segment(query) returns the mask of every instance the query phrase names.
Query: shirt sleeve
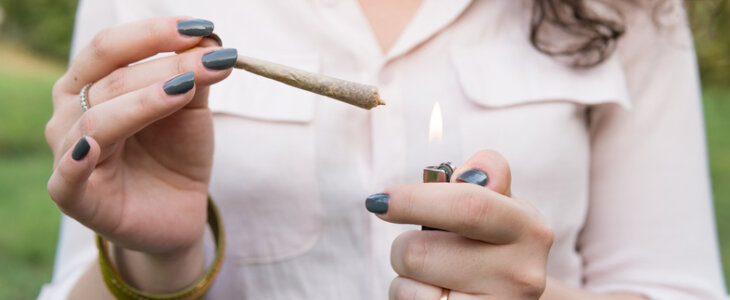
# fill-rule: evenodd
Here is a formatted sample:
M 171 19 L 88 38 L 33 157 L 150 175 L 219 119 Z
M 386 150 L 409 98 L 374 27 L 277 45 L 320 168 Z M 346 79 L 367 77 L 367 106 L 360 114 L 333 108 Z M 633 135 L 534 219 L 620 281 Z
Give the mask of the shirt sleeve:
M 54 266 L 54 269 L 51 283 L 44 285 L 38 297 L 39 300 L 52 299 L 66 299 L 78 280 L 91 264 L 96 262 L 97 254 L 97 250 L 94 243 L 94 233 L 90 230 L 74 220 L 66 216 L 62 216 L 60 229 L 59 240 Z
M 42 287 L 38 299 L 42 300 L 49 299 L 66 299 L 69 293 L 83 273 L 87 270 L 89 265 L 96 262 L 97 252 L 94 242 L 94 232 L 72 219 L 64 215 L 61 219 L 59 238 L 54 265 L 52 281 Z M 112 0 L 79 0 L 71 52 L 71 59 L 103 28 L 115 25 L 116 19 Z
M 666 15 L 652 15 L 651 11 L 627 15 L 627 35 L 619 42 L 618 51 L 626 76 L 632 107 L 627 110 L 617 106 L 603 105 L 589 109 L 589 123 L 592 147 L 590 201 L 588 215 L 577 246 L 584 260 L 584 284 L 587 289 L 598 292 L 635 292 L 656 299 L 726 299 L 718 248 L 709 178 L 698 70 L 690 31 L 686 23 L 686 14 L 677 1 L 671 1 L 678 6 Z

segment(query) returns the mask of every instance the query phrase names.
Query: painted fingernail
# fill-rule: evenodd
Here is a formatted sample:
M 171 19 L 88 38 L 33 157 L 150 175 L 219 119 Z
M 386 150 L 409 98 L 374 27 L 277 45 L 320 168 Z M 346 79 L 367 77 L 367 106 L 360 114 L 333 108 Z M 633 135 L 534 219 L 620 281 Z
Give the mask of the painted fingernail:
M 384 193 L 375 194 L 370 196 L 366 199 L 366 206 L 367 210 L 373 213 L 378 214 L 382 214 L 387 212 L 389 203 L 389 195 Z
M 465 182 L 475 184 L 482 186 L 486 186 L 488 182 L 488 175 L 484 172 L 480 170 L 476 169 L 472 169 L 467 171 L 462 174 L 457 178 L 457 182 Z
M 211 21 L 200 19 L 191 19 L 187 20 L 182 20 L 177 23 L 177 29 L 180 34 L 191 36 L 207 36 L 211 34 L 214 29 L 214 25 Z
M 175 95 L 182 94 L 187 92 L 193 88 L 195 84 L 194 79 L 194 72 L 189 72 L 177 76 L 171 79 L 164 84 L 163 89 L 167 95 Z
M 202 58 L 202 62 L 205 67 L 211 69 L 218 70 L 222 70 L 230 68 L 234 66 L 236 62 L 237 56 L 237 50 L 234 48 L 225 48 L 227 49 L 222 49 L 206 54 Z
M 90 146 L 86 138 L 86 136 L 82 136 L 75 146 L 72 152 L 72 159 L 76 161 L 79 161 L 83 159 L 88 153 L 90 149 Z

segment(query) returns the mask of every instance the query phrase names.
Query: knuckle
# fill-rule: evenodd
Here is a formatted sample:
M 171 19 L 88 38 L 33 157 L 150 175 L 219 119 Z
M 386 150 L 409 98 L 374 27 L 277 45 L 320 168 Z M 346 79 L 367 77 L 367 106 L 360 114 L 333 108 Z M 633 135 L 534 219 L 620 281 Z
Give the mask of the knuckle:
M 546 275 L 544 267 L 528 267 L 513 275 L 512 282 L 516 285 L 517 289 L 521 295 L 520 299 L 537 299 L 543 294 L 546 284 Z
M 156 38 L 157 34 L 156 34 L 159 30 L 159 22 L 156 22 L 152 20 L 148 20 L 146 26 L 143 26 L 144 30 L 141 34 L 143 34 L 143 39 L 148 42 L 153 42 L 157 40 Z
M 59 204 L 60 199 L 59 198 L 56 193 L 54 188 L 53 177 L 51 177 L 48 181 L 46 187 L 47 190 L 51 199 L 56 203 Z
M 62 77 L 55 82 L 52 88 L 52 99 L 54 106 L 54 107 L 58 107 L 59 102 L 60 102 L 62 97 L 65 93 L 64 94 L 63 83 L 63 77 Z
M 90 134 L 94 128 L 96 123 L 96 114 L 91 110 L 89 110 L 81 116 L 77 122 L 78 122 L 78 129 L 82 136 L 83 135 L 90 135 Z
M 95 35 L 90 44 L 92 54 L 96 57 L 106 57 L 109 53 L 111 49 L 108 40 L 110 36 L 110 28 L 105 28 Z
M 145 29 L 142 36 L 144 40 L 148 43 L 156 44 L 163 40 L 166 33 L 169 32 L 170 27 L 168 22 L 162 22 L 158 19 L 149 19 L 144 21 L 145 25 L 144 27 Z
M 136 104 L 132 106 L 133 114 L 140 116 L 146 116 L 153 112 L 156 112 L 160 110 L 157 101 L 159 97 L 157 93 L 152 92 L 150 93 L 144 93 L 137 98 Z
M 416 292 L 414 288 L 412 287 L 408 287 L 408 285 L 404 284 L 392 284 L 391 287 L 391 291 L 392 299 L 397 300 L 416 300 Z
M 388 211 L 388 214 L 392 215 L 396 215 L 403 219 L 408 220 L 412 220 L 414 217 L 414 203 L 417 199 L 416 193 L 414 189 L 406 188 L 402 186 L 398 186 L 394 187 L 389 187 L 384 190 L 383 193 L 390 195 L 391 200 Z M 393 199 L 399 199 L 395 203 Z
M 410 220 L 416 217 L 415 208 L 415 204 L 417 201 L 418 196 L 417 198 L 415 191 L 411 190 L 407 190 L 403 195 L 403 204 L 404 202 L 402 213 L 405 218 L 409 220 Z
M 117 69 L 108 75 L 105 80 L 101 87 L 105 90 L 108 95 L 113 97 L 114 96 L 124 94 L 126 91 L 127 83 L 127 79 L 122 69 Z M 98 97 L 89 97 L 93 99 Z M 92 91 L 94 88 L 92 85 Z
M 530 230 L 532 239 L 536 241 L 542 245 L 549 248 L 554 241 L 554 231 L 552 227 L 546 222 L 539 222 L 532 225 Z
M 57 126 L 54 117 L 52 117 L 46 124 L 44 131 L 47 144 L 48 144 L 52 151 L 54 151 L 54 144 L 55 146 L 57 140 L 58 132 Z
M 58 189 L 62 186 L 71 184 L 67 176 L 59 166 L 53 173 L 47 183 L 47 190 L 51 199 L 60 207 L 66 205 L 67 200 L 60 196 Z
M 46 187 L 50 197 L 57 205 L 61 205 L 64 203 L 60 200 L 62 200 L 58 195 L 58 194 L 55 189 L 55 185 L 53 177 L 47 182 L 48 183 Z
M 427 241 L 423 238 L 415 236 L 408 240 L 403 249 L 402 258 L 402 264 L 404 268 L 405 273 L 410 275 L 423 273 L 422 272 L 424 268 L 427 256 Z
M 487 201 L 484 200 L 481 194 L 475 191 L 469 191 L 462 195 L 460 199 L 454 202 L 454 214 L 458 221 L 457 225 L 461 232 L 468 233 L 472 233 L 481 230 L 488 217 L 490 207 Z
M 184 59 L 188 56 L 184 55 L 177 55 L 174 64 L 173 68 L 174 74 L 182 74 L 188 72 L 187 69 L 186 59 Z

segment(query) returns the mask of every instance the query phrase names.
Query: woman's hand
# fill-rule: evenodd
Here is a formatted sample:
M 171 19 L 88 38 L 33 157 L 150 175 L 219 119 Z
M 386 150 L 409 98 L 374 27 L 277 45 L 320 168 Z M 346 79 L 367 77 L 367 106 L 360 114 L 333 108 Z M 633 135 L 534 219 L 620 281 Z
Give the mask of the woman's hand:
M 179 17 L 146 20 L 103 30 L 76 57 L 66 74 L 56 82 L 53 91 L 54 112 L 46 128 L 47 141 L 54 155 L 54 169 L 48 184 L 48 192 L 62 211 L 103 236 L 118 247 L 160 257 L 173 257 L 184 255 L 201 243 L 206 222 L 206 198 L 213 154 L 213 131 L 211 114 L 207 106 L 208 86 L 226 78 L 230 73 L 236 57 L 235 49 L 220 50 L 215 41 L 202 37 L 211 33 L 214 25 L 210 22 Z M 88 92 L 89 110 L 84 112 L 79 101 L 79 94 L 86 83 L 94 83 Z M 132 64 L 159 53 L 185 50 L 200 47 L 184 53 Z
M 539 212 L 527 201 L 512 197 L 510 191 L 510 172 L 507 162 L 496 152 L 482 150 L 458 168 L 452 178 L 452 182 L 468 182 L 476 184 L 433 183 L 399 186 L 386 189 L 384 194 L 371 196 L 366 204 L 383 220 L 394 223 L 419 224 L 449 231 L 410 231 L 399 236 L 392 245 L 391 262 L 393 268 L 400 275 L 390 285 L 390 299 L 441 299 L 442 288 L 451 289 L 449 300 L 476 299 L 538 299 L 545 289 L 547 256 L 553 240 L 553 232 Z

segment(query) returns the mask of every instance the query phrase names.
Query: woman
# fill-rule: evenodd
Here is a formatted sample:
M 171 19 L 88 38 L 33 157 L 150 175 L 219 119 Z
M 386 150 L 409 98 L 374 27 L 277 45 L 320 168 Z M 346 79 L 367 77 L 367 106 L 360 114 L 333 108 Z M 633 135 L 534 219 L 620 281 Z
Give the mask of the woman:
M 82 1 L 78 14 L 73 63 L 54 88 L 54 114 L 47 127 L 47 138 L 56 158 L 48 190 L 63 212 L 78 222 L 64 218 L 55 274 L 40 298 L 102 299 L 112 297 L 97 262 L 93 231 L 109 241 L 111 263 L 119 270 L 118 279 L 142 291 L 157 294 L 178 292 L 208 277 L 214 247 L 206 233 L 206 194 L 210 194 L 220 208 L 227 238 L 225 264 L 207 293 L 209 299 L 720 299 L 724 294 L 711 206 L 695 60 L 690 37 L 679 3 L 588 5 L 575 1 L 325 1 L 107 1 Z M 231 69 L 237 52 L 376 86 L 389 105 L 367 112 Z M 421 167 L 447 160 L 461 162 L 451 181 L 474 184 L 419 184 Z M 429 117 L 437 101 L 443 110 L 443 140 L 429 143 Z M 212 23 L 190 17 L 159 17 L 167 15 L 189 15 L 215 21 L 215 30 L 229 48 L 222 49 L 206 36 L 214 29 Z M 675 12 L 650 13 L 656 5 L 675 7 Z M 197 48 L 187 52 L 144 59 L 160 53 Z M 424 225 L 449 231 L 421 231 L 414 225 Z

